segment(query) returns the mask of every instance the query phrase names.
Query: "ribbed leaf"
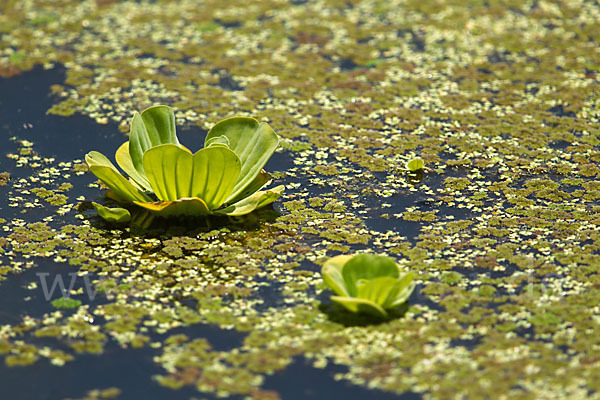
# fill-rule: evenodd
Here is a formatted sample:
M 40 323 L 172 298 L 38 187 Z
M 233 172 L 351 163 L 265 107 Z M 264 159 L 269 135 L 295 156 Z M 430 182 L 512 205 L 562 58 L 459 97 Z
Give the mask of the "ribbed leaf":
M 230 202 L 243 192 L 248 185 L 252 183 L 278 146 L 279 139 L 275 132 L 265 123 L 259 123 L 256 119 L 245 117 L 234 117 L 219 122 L 208 132 L 205 142 L 205 146 L 213 142 L 215 137 L 224 136 L 229 140 L 229 147 L 239 158 L 241 162 L 241 171 L 232 192 L 225 202 Z
M 362 312 L 374 315 L 385 319 L 388 315 L 386 311 L 381 307 L 375 303 L 371 301 L 365 299 L 361 299 L 353 297 L 332 296 L 331 300 L 341 305 L 350 311 L 355 313 Z
M 136 112 L 132 119 L 130 130 L 130 153 L 133 164 L 136 170 L 144 177 L 143 158 L 143 154 L 152 147 L 164 144 L 179 144 L 176 134 L 174 112 L 169 106 L 155 106 L 147 109 L 140 114 Z
M 347 255 L 339 255 L 328 259 L 324 264 L 321 271 L 324 282 L 333 292 L 339 296 L 350 296 L 346 289 L 342 274 L 342 269 L 344 265 L 353 256 Z
M 399 275 L 399 271 L 397 266 L 393 259 L 383 256 L 368 254 L 360 254 L 351 258 L 343 267 L 342 272 L 346 288 L 351 297 L 357 296 L 357 284 L 359 280 L 370 280 L 375 278 L 388 276 L 396 279 Z
M 271 175 L 262 169 L 252 182 L 245 187 L 243 191 L 233 198 L 227 199 L 227 203 L 236 203 L 252 195 L 261 189 L 268 184 L 271 180 Z
M 223 209 L 214 211 L 215 214 L 223 214 L 231 216 L 238 216 L 250 213 L 273 202 L 278 198 L 279 198 L 284 189 L 284 185 L 281 185 L 269 190 L 256 192 L 252 195 L 241 200 Z
M 182 215 L 191 216 L 202 216 L 209 215 L 210 211 L 204 201 L 198 198 L 185 198 L 174 201 L 148 202 L 134 202 L 139 206 L 151 211 L 155 214 L 165 217 L 170 216 L 178 216 Z
M 131 215 L 129 211 L 123 208 L 110 208 L 106 207 L 94 202 L 92 202 L 93 207 L 95 208 L 99 216 L 108 222 L 121 223 L 127 222 L 131 220 Z
M 175 200 L 186 197 L 191 197 L 192 182 L 194 170 L 193 169 L 193 157 L 191 153 L 174 145 L 168 144 L 154 147 L 146 151 L 143 158 L 143 163 L 146 175 L 158 199 L 164 201 Z
M 227 147 L 229 147 L 229 139 L 225 136 L 217 136 L 219 137 L 214 137 L 210 139 L 205 141 L 205 147 L 209 147 L 215 145 L 219 145 Z
M 143 163 L 146 174 L 155 193 L 160 200 L 167 201 L 173 201 L 183 198 L 196 197 L 204 200 L 210 210 L 215 209 L 222 205 L 231 192 L 240 172 L 240 160 L 232 151 L 222 146 L 214 146 L 200 150 L 194 155 L 177 145 L 167 144 L 154 147 L 146 151 L 143 158 Z
M 146 177 L 138 172 L 135 168 L 132 161 L 129 150 L 129 142 L 124 142 L 117 150 L 115 156 L 116 161 L 119 166 L 124 172 L 128 174 L 131 179 L 143 189 L 147 191 L 152 191 L 152 187 Z
M 394 301 L 403 288 L 399 279 L 391 277 L 387 277 L 383 276 L 366 281 L 360 281 L 357 285 L 357 293 L 356 297 L 374 302 L 383 308 L 388 308 L 390 304 Z
M 138 189 L 124 177 L 120 174 L 116 168 L 105 156 L 98 152 L 92 151 L 86 155 L 85 160 L 90 171 L 97 177 L 107 186 L 116 193 L 119 198 L 125 201 L 151 201 L 151 198 Z
M 264 191 L 265 195 L 262 195 L 256 208 L 257 209 L 261 208 L 267 205 L 272 203 L 279 198 L 285 189 L 285 185 L 279 185 L 275 187 L 268 190 Z
M 398 306 L 403 303 L 406 302 L 414 290 L 416 285 L 413 281 L 415 276 L 414 272 L 410 272 L 403 275 L 399 280 L 400 291 L 396 295 L 392 302 L 385 306 L 390 308 Z

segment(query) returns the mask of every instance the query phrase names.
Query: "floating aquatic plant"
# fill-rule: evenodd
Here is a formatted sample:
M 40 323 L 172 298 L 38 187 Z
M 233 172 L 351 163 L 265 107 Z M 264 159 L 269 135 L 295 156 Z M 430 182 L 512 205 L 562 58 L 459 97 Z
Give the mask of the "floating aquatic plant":
M 90 171 L 100 179 L 111 190 L 106 194 L 117 202 L 134 204 L 161 216 L 203 216 L 213 214 L 235 216 L 247 214 L 276 200 L 285 188 L 281 185 L 269 190 L 260 190 L 271 181 L 271 176 L 262 169 L 278 146 L 279 138 L 269 125 L 247 117 L 233 117 L 219 122 L 208 132 L 205 142 L 205 147 L 194 154 L 178 142 L 175 130 L 175 120 L 173 110 L 166 106 L 156 106 L 134 114 L 131 124 L 129 139 L 118 148 L 115 156 L 117 163 L 130 179 L 124 177 L 107 157 L 96 151 L 89 152 L 85 158 Z M 111 222 L 126 222 L 131 218 L 129 211 L 123 208 L 108 208 L 95 203 L 94 205 L 100 216 Z
M 383 256 L 368 254 L 359 254 L 354 256 L 342 255 L 331 258 L 325 262 L 322 268 L 322 274 L 324 282 L 336 295 L 330 298 L 352 312 L 365 312 L 387 318 L 387 310 L 395 308 L 406 301 L 414 289 L 415 285 L 413 281 L 414 277 L 414 272 L 403 273 L 393 259 Z
M 419 158 L 414 158 L 412 159 L 406 163 L 406 169 L 412 172 L 422 171 L 424 168 L 424 163 L 423 159 Z
M 0 187 L 2 186 L 6 186 L 8 182 L 10 179 L 10 174 L 7 172 L 0 172 Z
M 60 297 L 52 301 L 51 303 L 55 308 L 64 309 L 72 309 L 77 308 L 81 305 L 81 301 L 76 299 Z

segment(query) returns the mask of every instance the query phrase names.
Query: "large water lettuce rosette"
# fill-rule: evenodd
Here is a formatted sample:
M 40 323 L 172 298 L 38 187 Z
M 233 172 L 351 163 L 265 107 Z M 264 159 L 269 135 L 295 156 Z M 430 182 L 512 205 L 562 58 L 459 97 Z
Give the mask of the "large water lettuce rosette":
M 126 179 L 106 156 L 94 150 L 84 157 L 90 171 L 110 189 L 107 195 L 118 202 L 133 204 L 161 216 L 204 216 L 213 214 L 235 216 L 247 214 L 276 200 L 285 188 L 281 185 L 268 190 L 262 190 L 271 180 L 271 176 L 262 169 L 279 144 L 279 138 L 268 124 L 246 117 L 233 117 L 219 122 L 209 131 L 205 140 L 205 147 L 194 154 L 180 143 L 176 135 L 174 114 L 172 108 L 165 106 L 155 106 L 133 116 L 128 140 L 117 149 L 115 157 L 117 164 L 130 177 Z M 130 218 L 129 210 L 122 208 L 108 208 L 94 203 L 101 217 L 110 221 L 124 222 Z

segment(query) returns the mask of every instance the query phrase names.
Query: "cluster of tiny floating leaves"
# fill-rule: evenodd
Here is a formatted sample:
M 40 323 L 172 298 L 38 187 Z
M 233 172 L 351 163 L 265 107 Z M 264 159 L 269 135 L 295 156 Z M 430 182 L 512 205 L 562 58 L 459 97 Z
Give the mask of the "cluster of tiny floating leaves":
M 121 395 L 121 390 L 114 387 L 104 389 L 96 389 L 88 391 L 85 396 L 78 399 L 72 399 L 68 398 L 64 400 L 105 400 L 117 398 Z
M 592 1 L 508 1 L 504 2 L 397 0 L 287 2 L 283 1 L 75 1 L 11 1 L 0 4 L 0 75 L 13 75 L 37 64 L 66 66 L 66 81 L 52 88 L 58 102 L 48 111 L 64 116 L 82 112 L 100 123 L 117 122 L 125 132 L 131 112 L 160 102 L 176 107 L 178 123 L 195 124 L 205 129 L 228 115 L 251 115 L 269 122 L 283 138 L 283 153 L 294 165 L 274 176 L 288 187 L 277 206 L 280 216 L 264 215 L 243 225 L 214 223 L 219 227 L 154 234 L 100 225 L 86 211 L 93 179 L 83 173 L 79 160 L 61 163 L 36 154 L 28 141 L 11 158 L 28 176 L 6 180 L 10 204 L 19 214 L 2 223 L 4 237 L 0 239 L 0 277 L 35 266 L 36 257 L 50 258 L 91 279 L 107 301 L 89 304 L 81 289 L 71 295 L 83 304 L 75 309 L 56 309 L 41 317 L 24 317 L 21 323 L 0 328 L 0 349 L 8 365 L 24 365 L 45 357 L 60 366 L 82 353 L 101 353 L 108 340 L 125 347 L 150 347 L 165 372 L 157 381 L 173 389 L 187 385 L 221 395 L 240 393 L 256 399 L 277 398 L 275 393 L 260 389 L 266 375 L 285 368 L 294 356 L 304 356 L 321 368 L 332 362 L 349 367 L 338 378 L 397 393 L 413 390 L 431 399 L 509 397 L 522 399 L 594 397 L 600 390 L 599 336 L 592 334 L 600 328 L 600 193 L 599 54 L 600 7 Z M 324 257 L 368 248 L 395 256 L 402 266 L 418 272 L 419 285 L 404 315 L 381 324 L 355 317 L 331 307 L 317 271 Z M 173 328 L 206 323 L 248 333 L 240 347 L 216 351 L 202 338 L 168 334 Z M 403 172 L 404 163 L 418 154 L 432 170 L 420 177 Z M 39 337 L 56 337 L 56 349 L 35 344 Z
M 10 174 L 7 172 L 1 172 L 0 175 L 0 186 L 6 186 L 10 178 Z

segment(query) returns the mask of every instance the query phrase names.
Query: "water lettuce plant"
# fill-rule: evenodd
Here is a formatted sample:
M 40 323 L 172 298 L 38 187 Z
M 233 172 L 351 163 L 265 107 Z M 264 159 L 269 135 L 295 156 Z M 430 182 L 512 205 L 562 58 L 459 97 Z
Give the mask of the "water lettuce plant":
M 388 314 L 387 310 L 395 308 L 405 302 L 411 294 L 415 286 L 413 272 L 403 273 L 393 259 L 385 256 L 365 254 L 352 255 L 341 255 L 327 259 L 322 268 L 322 276 L 325 283 L 336 295 L 330 298 L 352 312 L 364 312 L 386 318 Z
M 117 164 L 130 178 L 125 178 L 107 157 L 96 151 L 89 152 L 85 157 L 89 170 L 110 189 L 107 195 L 117 202 L 133 204 L 161 216 L 203 216 L 213 214 L 235 216 L 247 214 L 276 200 L 285 188 L 281 185 L 269 190 L 262 190 L 271 180 L 271 176 L 262 169 L 279 144 L 279 138 L 269 125 L 247 117 L 234 117 L 220 121 L 210 129 L 205 140 L 205 147 L 194 154 L 180 143 L 176 135 L 174 111 L 169 107 L 160 105 L 148 108 L 141 113 L 135 113 L 130 124 L 129 140 L 117 149 L 115 157 Z M 111 222 L 127 222 L 131 217 L 128 210 L 123 208 L 109 208 L 93 203 L 101 217 Z

